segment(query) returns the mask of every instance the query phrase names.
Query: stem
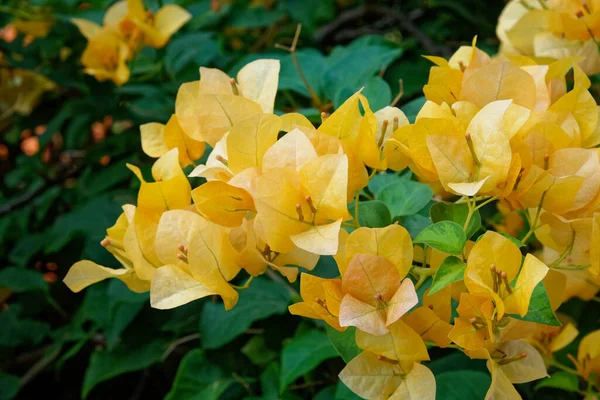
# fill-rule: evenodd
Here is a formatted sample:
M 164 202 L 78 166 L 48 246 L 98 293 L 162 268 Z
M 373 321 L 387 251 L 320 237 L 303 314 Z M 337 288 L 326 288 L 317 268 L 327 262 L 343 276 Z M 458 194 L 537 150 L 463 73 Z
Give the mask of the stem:
M 247 289 L 254 278 L 255 277 L 251 275 L 248 279 L 242 286 L 232 285 L 230 285 L 234 288 L 238 290 L 242 290 Z
M 161 361 L 165 361 L 172 352 L 180 345 L 200 338 L 200 333 L 195 333 L 183 337 L 177 340 L 176 340 L 170 344 L 161 357 Z
M 473 198 L 473 202 L 472 204 L 468 197 L 467 199 L 468 211 L 467 217 L 465 221 L 465 223 L 463 227 L 463 231 L 466 233 L 470 222 L 476 210 L 477 209 L 473 206 L 476 202 L 476 196 L 474 196 Z
M 581 374 L 576 370 L 572 368 L 566 366 L 553 359 L 546 359 L 546 360 L 549 365 L 561 370 L 572 374 L 577 376 L 581 376 Z
M 361 227 L 359 220 L 359 195 L 360 191 L 358 191 L 356 192 L 355 201 L 355 206 L 354 225 L 357 229 Z
M 289 52 L 292 60 L 297 71 L 304 85 L 308 91 L 315 106 L 320 109 L 322 107 L 322 103 L 318 96 L 308 81 L 305 75 L 297 58 L 296 49 L 302 27 L 302 24 L 298 24 L 291 46 L 289 47 L 283 45 L 277 44 L 274 47 L 285 50 Z
M 537 208 L 533 223 L 531 225 L 530 223 L 530 228 L 528 232 L 521 242 L 525 243 L 538 228 L 537 224 L 541 213 L 542 207 L 544 200 L 547 191 L 543 193 L 541 197 L 540 202 Z

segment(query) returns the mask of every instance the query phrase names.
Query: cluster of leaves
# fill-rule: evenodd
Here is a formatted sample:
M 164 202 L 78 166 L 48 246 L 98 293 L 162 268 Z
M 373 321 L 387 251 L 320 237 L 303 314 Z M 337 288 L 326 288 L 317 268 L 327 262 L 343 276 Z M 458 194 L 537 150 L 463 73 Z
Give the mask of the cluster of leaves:
M 549 366 L 551 378 L 516 388 L 527 397 L 563 390 L 565 395 L 596 395 L 597 339 L 598 315 L 592 301 L 598 291 L 600 226 L 598 218 L 598 113 L 585 61 L 560 55 L 558 63 L 509 55 L 494 60 L 473 45 L 450 51 L 476 33 L 490 55 L 497 50 L 481 39 L 492 35 L 500 9 L 441 1 L 398 5 L 289 0 L 252 2 L 178 2 L 187 24 L 164 38 L 131 2 L 113 5 L 108 1 L 11 2 L 0 9 L 5 23 L 2 70 L 10 79 L 2 82 L 2 180 L 0 230 L 2 321 L 0 399 L 35 393 L 34 379 L 61 396 L 103 397 L 109 395 L 180 398 L 388 398 L 446 398 L 519 397 L 513 385 L 544 377 Z M 88 53 L 103 48 L 106 36 L 127 46 L 131 54 L 115 64 L 131 72 L 126 78 L 90 70 Z M 58 281 L 63 279 L 76 292 L 96 282 L 81 295 L 69 294 Z M 96 46 L 90 30 L 106 30 Z M 163 4 L 144 3 L 157 17 Z M 418 56 L 430 53 L 451 58 L 430 57 L 436 66 Z M 152 166 L 140 149 L 157 160 Z M 297 282 L 298 268 L 309 270 Z

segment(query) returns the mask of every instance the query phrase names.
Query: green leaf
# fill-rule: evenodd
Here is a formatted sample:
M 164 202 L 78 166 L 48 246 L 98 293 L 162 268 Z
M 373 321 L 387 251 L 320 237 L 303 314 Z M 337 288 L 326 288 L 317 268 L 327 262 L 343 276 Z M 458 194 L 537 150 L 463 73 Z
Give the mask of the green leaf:
M 174 381 L 171 388 L 164 400 L 217 400 L 225 391 L 228 387 L 236 382 L 232 377 L 225 377 L 223 371 L 216 365 L 207 360 L 202 349 L 194 349 L 185 355 L 180 364 Z
M 361 351 L 356 344 L 355 335 L 356 331 L 356 327 L 349 327 L 343 332 L 338 331 L 327 324 L 325 327 L 329 340 L 343 360 L 347 363 L 357 356 Z
M 391 103 L 392 99 L 392 95 L 391 90 L 387 82 L 378 76 L 374 76 L 366 81 L 362 93 L 368 100 L 371 109 L 376 111 L 383 108 L 387 106 Z
M 119 375 L 143 369 L 148 367 L 160 361 L 162 355 L 166 349 L 168 344 L 165 340 L 158 339 L 149 342 L 145 341 L 131 345 L 122 343 L 115 347 L 113 351 L 104 350 L 96 351 L 91 355 L 89 364 L 84 377 L 82 392 L 82 397 L 86 397 L 93 388 L 98 384 Z
M 0 287 L 4 287 L 10 289 L 12 292 L 19 293 L 34 291 L 42 291 L 44 292 L 48 290 L 48 285 L 43 278 L 42 274 L 36 271 L 15 267 L 8 267 L 0 270 Z
M 480 399 L 484 399 L 491 383 L 491 378 L 489 374 L 480 371 L 460 370 L 445 372 L 436 376 L 436 397 L 440 399 L 449 400 Z
M 18 394 L 20 387 L 20 381 L 18 377 L 2 372 L 0 372 L 0 400 L 10 400 L 14 398 Z
M 273 360 L 277 355 L 277 353 L 266 346 L 264 337 L 256 335 L 252 337 L 240 351 L 249 358 L 253 364 L 263 366 L 267 364 Z
M 511 314 L 510 316 L 516 319 L 554 326 L 561 326 L 560 322 L 553 311 L 545 288 L 543 282 L 540 282 L 535 288 L 532 294 L 529 306 L 528 313 L 523 317 L 517 314 Z
M 521 248 L 526 247 L 526 246 L 523 242 L 518 239 L 517 239 L 506 233 L 500 233 L 500 234 L 508 239 L 512 242 L 518 247 Z
M 438 268 L 435 274 L 429 293 L 431 295 L 441 290 L 452 283 L 463 280 L 466 267 L 466 264 L 458 258 L 454 256 L 448 256 Z
M 327 83 L 324 88 L 326 96 L 334 102 L 336 108 L 340 106 L 344 100 L 367 84 L 371 78 L 381 70 L 403 54 L 403 50 L 391 42 L 379 39 L 378 43 L 374 42 L 371 37 L 362 37 L 346 47 L 340 46 L 336 47 L 327 60 L 328 67 L 324 71 L 321 81 Z
M 423 244 L 445 253 L 458 255 L 462 254 L 463 249 L 466 243 L 466 236 L 461 226 L 454 222 L 450 221 L 442 221 L 433 224 L 423 229 L 421 233 L 415 238 L 414 243 Z
M 424 216 L 419 214 L 415 214 L 400 218 L 400 224 L 407 229 L 412 240 L 414 240 L 424 229 L 432 224 L 430 218 Z
M 565 371 L 559 371 L 542 380 L 535 386 L 535 391 L 545 387 L 559 389 L 572 392 L 579 392 L 579 378 L 575 375 L 572 374 Z
M 426 98 L 423 96 L 415 99 L 407 103 L 400 107 L 407 117 L 411 123 L 414 123 L 418 113 L 426 102 Z
M 207 302 L 203 310 L 199 325 L 202 338 L 203 348 L 212 349 L 218 348 L 229 342 L 247 330 L 255 321 L 263 319 L 275 314 L 285 314 L 290 301 L 290 294 L 284 285 L 264 279 L 258 278 L 253 281 L 248 289 L 241 291 L 238 303 L 232 310 L 225 312 L 222 304 Z
M 184 67 L 193 65 L 193 70 L 197 76 L 198 71 L 198 65 L 203 66 L 211 64 L 215 58 L 219 56 L 219 48 L 217 42 L 212 38 L 213 34 L 205 32 L 193 32 L 177 36 L 168 45 L 164 58 L 165 70 L 172 76 L 176 76 Z M 192 79 L 199 79 L 196 76 Z
M 466 222 L 468 214 L 468 207 L 465 203 L 457 204 L 452 204 L 440 202 L 432 206 L 430 210 L 430 217 L 433 222 L 448 221 L 453 221 L 463 227 Z M 472 216 L 468 225 L 466 235 L 467 239 L 471 238 L 481 227 L 481 216 L 478 209 Z
M 312 330 L 293 338 L 288 344 L 284 346 L 281 357 L 281 366 L 280 393 L 291 383 L 301 376 L 315 368 L 323 361 L 327 359 L 337 357 L 338 355 L 335 349 L 328 340 L 327 336 L 323 331 Z
M 396 174 L 390 173 L 381 173 L 376 175 L 368 182 L 368 188 L 374 195 L 378 196 L 381 191 L 385 186 L 403 179 L 402 177 Z
M 336 389 L 335 396 L 334 400 L 360 400 L 361 398 L 350 390 L 343 382 L 339 381 L 336 386 Z
M 480 371 L 485 373 L 489 373 L 484 360 L 473 360 L 460 351 L 454 351 L 447 355 L 434 359 L 427 365 L 433 373 L 437 376 L 443 373 L 459 370 Z
M 38 345 L 50 332 L 50 326 L 44 323 L 28 318 L 22 318 L 21 315 L 23 308 L 20 304 L 13 304 L 6 310 L 0 313 L 0 347 L 16 347 L 22 345 Z
M 320 51 L 312 48 L 299 49 L 296 53 L 296 58 L 302 69 L 304 75 L 314 92 L 321 98 L 323 97 L 323 91 L 320 78 L 322 73 L 326 67 L 326 63 L 325 58 Z M 290 90 L 309 98 L 311 97 L 309 92 L 299 74 L 292 59 L 291 55 L 284 55 L 280 60 L 281 66 L 278 86 L 279 90 Z
M 390 212 L 386 205 L 382 202 L 378 200 L 373 200 L 371 201 L 365 201 L 359 202 L 359 224 L 364 227 L 377 228 L 386 227 L 392 223 Z M 348 205 L 348 209 L 351 215 L 355 218 L 355 200 Z
M 387 205 L 393 217 L 413 215 L 417 213 L 428 204 L 433 196 L 433 192 L 429 186 L 410 180 L 401 179 L 384 187 L 379 193 L 378 198 Z

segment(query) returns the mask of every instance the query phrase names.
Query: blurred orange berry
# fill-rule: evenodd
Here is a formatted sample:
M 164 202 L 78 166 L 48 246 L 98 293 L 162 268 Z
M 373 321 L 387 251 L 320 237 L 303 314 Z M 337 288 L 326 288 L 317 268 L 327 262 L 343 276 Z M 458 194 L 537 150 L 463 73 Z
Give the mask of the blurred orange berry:
M 49 262 L 45 264 L 47 265 L 46 266 L 47 270 L 52 271 L 56 271 L 58 268 L 57 264 L 54 262 Z
M 102 123 L 100 122 L 94 122 L 92 126 L 92 135 L 93 139 L 96 143 L 100 142 L 105 139 L 106 133 L 106 129 Z
M 10 24 L 0 30 L 0 36 L 5 42 L 10 43 L 16 39 L 18 33 L 17 30 L 14 25 Z
M 57 274 L 53 272 L 45 272 L 43 276 L 45 281 L 49 283 L 53 283 L 57 281 Z
M 87 2 L 83 2 L 85 3 L 81 3 L 78 7 L 79 10 L 86 10 L 92 8 L 92 4 Z
M 106 166 L 110 163 L 111 159 L 110 156 L 106 155 L 100 158 L 99 162 L 102 166 Z
M 35 129 L 34 131 L 37 136 L 42 135 L 46 130 L 46 125 L 38 125 Z
M 28 156 L 32 156 L 39 152 L 40 148 L 39 141 L 37 137 L 28 137 L 21 142 L 21 151 Z
M 25 139 L 33 135 L 31 129 L 26 129 L 22 131 L 20 135 L 21 139 Z
M 23 42 L 23 46 L 26 47 L 30 44 L 32 43 L 35 38 L 33 35 L 29 34 L 27 34 L 24 38 L 22 44 Z
M 48 147 L 47 147 L 43 150 L 41 158 L 44 163 L 49 163 L 51 160 L 51 149 Z
M 103 124 L 105 129 L 108 130 L 112 127 L 114 121 L 112 116 L 110 115 L 104 117 Z
M 1 161 L 8 159 L 9 153 L 8 147 L 6 145 L 2 144 L 0 144 L 0 160 L 3 160 Z

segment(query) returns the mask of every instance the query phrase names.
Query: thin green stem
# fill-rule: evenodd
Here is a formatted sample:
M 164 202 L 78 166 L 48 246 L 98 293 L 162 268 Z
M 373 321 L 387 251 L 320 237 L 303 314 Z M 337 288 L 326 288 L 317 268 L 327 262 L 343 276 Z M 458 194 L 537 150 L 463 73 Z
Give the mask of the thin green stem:
M 546 359 L 546 360 L 549 365 L 561 370 L 572 374 L 577 376 L 581 376 L 579 372 L 576 370 L 572 368 L 566 366 L 560 363 L 554 359 Z
M 359 199 L 360 191 L 357 191 L 356 194 L 355 198 L 354 211 L 354 225 L 357 229 L 361 227 L 359 220 Z

